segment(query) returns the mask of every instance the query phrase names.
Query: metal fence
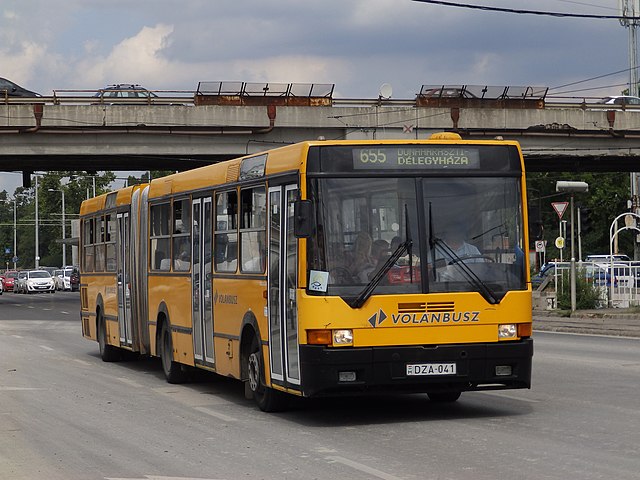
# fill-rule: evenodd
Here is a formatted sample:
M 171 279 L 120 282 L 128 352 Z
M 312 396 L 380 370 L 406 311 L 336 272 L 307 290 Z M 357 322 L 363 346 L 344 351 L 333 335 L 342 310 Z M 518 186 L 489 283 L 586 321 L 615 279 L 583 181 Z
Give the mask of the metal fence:
M 626 308 L 640 305 L 640 262 L 630 261 L 615 261 L 612 267 L 611 263 L 588 262 L 580 262 L 576 263 L 577 274 L 583 278 L 587 284 L 593 285 L 599 296 L 598 308 Z M 554 262 L 543 266 L 539 274 L 532 277 L 533 288 L 539 291 L 553 289 L 557 293 L 563 288 L 563 282 L 569 282 L 570 262 Z

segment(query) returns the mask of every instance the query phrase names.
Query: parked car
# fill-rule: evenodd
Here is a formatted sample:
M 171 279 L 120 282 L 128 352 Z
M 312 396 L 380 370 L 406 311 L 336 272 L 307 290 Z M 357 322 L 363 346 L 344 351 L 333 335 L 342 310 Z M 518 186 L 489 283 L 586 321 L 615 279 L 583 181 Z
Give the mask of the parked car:
M 568 271 L 569 267 L 569 262 L 548 262 L 543 265 L 538 273 L 532 276 L 531 281 L 533 289 L 537 289 L 547 278 L 547 277 L 555 275 L 557 269 L 558 275 L 562 275 L 562 271 Z
M 56 270 L 56 274 L 55 276 L 56 280 L 57 290 L 71 291 L 75 291 L 79 289 L 79 272 L 77 268 L 73 267 L 65 267 L 64 269 Z
M 630 261 L 630 259 L 627 255 L 623 254 L 616 254 L 612 255 L 606 254 L 596 254 L 592 255 L 588 255 L 585 260 L 586 262 L 605 263 L 610 263 L 612 256 L 615 263 L 620 261 L 624 262 L 626 261 Z
M 602 99 L 595 103 L 601 104 L 621 106 L 622 107 L 628 105 L 640 105 L 640 97 L 632 96 L 628 96 L 622 95 L 624 96 L 609 96 Z
M 13 292 L 14 290 L 14 284 L 15 280 L 18 275 L 18 271 L 16 270 L 7 270 L 4 274 L 4 290 Z
M 27 271 L 26 270 L 22 270 L 20 271 L 19 271 L 17 276 L 14 281 L 14 292 L 17 293 L 24 293 L 24 288 L 27 275 Z
M 80 287 L 80 274 L 78 269 L 74 268 L 70 276 L 70 281 L 71 291 L 79 291 Z
M 23 280 L 21 277 L 20 288 L 21 293 L 36 293 L 38 292 L 55 293 L 55 283 L 49 272 L 45 270 L 32 270 L 24 272 Z
M 0 98 L 5 96 L 12 97 L 22 97 L 26 98 L 41 97 L 41 95 L 37 93 L 24 88 L 13 82 L 7 79 L 0 77 Z
M 99 103 L 110 104 L 140 104 L 140 100 L 143 99 L 150 100 L 158 97 L 156 94 L 137 84 L 116 84 L 114 85 L 110 85 L 98 91 L 94 96 L 95 98 L 99 99 Z M 129 102 L 133 99 L 133 102 Z
M 64 289 L 63 274 L 63 270 L 61 269 L 56 269 L 51 276 L 54 280 L 56 292 Z

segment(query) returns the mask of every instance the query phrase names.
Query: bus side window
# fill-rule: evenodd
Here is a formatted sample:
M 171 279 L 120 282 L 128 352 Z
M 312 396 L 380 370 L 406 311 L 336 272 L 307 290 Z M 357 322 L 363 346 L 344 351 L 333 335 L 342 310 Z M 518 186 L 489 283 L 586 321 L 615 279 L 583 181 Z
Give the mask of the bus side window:
M 191 205 L 189 199 L 175 200 L 173 204 L 173 245 L 172 254 L 174 271 L 189 271 L 191 267 L 191 218 L 190 220 Z
M 240 239 L 241 271 L 244 273 L 263 273 L 266 265 L 266 251 L 265 247 L 266 241 L 266 190 L 264 186 L 241 189 L 241 214 Z
M 235 272 L 237 268 L 237 249 L 238 245 L 237 220 L 238 208 L 237 191 L 233 190 L 216 194 L 216 205 L 215 210 L 216 226 L 214 244 L 215 272 Z
M 170 209 L 169 202 L 156 205 L 152 205 L 150 209 L 150 244 L 149 251 L 152 261 L 150 266 L 151 270 L 160 271 L 168 271 L 170 268 L 170 240 L 169 231 Z M 163 262 L 166 258 L 169 262 Z

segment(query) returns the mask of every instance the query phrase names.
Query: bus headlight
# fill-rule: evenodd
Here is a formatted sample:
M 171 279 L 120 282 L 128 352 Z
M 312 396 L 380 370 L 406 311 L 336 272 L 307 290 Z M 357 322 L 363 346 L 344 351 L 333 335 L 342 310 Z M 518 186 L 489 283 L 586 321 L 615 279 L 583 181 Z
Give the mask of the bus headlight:
M 351 329 L 341 329 L 339 330 L 333 330 L 333 341 L 334 345 L 353 345 L 353 333 Z
M 517 328 L 516 324 L 502 324 L 498 326 L 498 339 L 508 339 L 517 338 Z

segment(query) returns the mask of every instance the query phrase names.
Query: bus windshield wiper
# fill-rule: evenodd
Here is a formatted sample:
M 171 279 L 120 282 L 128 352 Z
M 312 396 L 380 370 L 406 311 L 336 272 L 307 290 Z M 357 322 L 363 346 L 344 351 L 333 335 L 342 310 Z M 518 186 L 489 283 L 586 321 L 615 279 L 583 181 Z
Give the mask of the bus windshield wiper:
M 489 303 L 496 304 L 499 302 L 499 298 L 469 267 L 443 240 L 434 235 L 434 229 L 432 211 L 432 205 L 429 201 L 428 214 L 429 212 L 429 231 L 428 238 L 431 254 L 431 262 L 434 281 L 437 277 L 436 266 L 436 247 L 438 247 L 453 260 L 453 264 L 457 266 L 463 273 L 469 283 L 473 286 L 478 289 L 481 294 Z
M 405 227 L 406 225 L 405 241 L 401 243 L 386 261 L 379 269 L 374 276 L 365 287 L 359 296 L 348 304 L 353 308 L 360 308 L 372 294 L 381 281 L 391 268 L 406 251 L 409 255 L 410 279 L 413 284 L 412 246 L 413 244 L 410 231 L 408 212 L 407 206 L 405 203 Z
M 457 255 L 454 250 L 446 244 L 446 242 L 439 238 L 432 236 L 430 241 L 432 241 L 434 246 L 438 246 L 442 251 L 452 259 L 451 265 L 458 267 L 466 278 L 469 283 L 478 289 L 481 294 L 489 303 L 494 304 L 499 303 L 500 298 L 489 288 L 467 264 L 464 259 Z
M 408 239 L 401 243 L 381 267 L 365 287 L 359 296 L 349 304 L 353 308 L 360 308 L 372 294 L 373 292 L 380 282 L 391 268 L 404 253 L 410 251 L 412 243 L 411 239 Z

